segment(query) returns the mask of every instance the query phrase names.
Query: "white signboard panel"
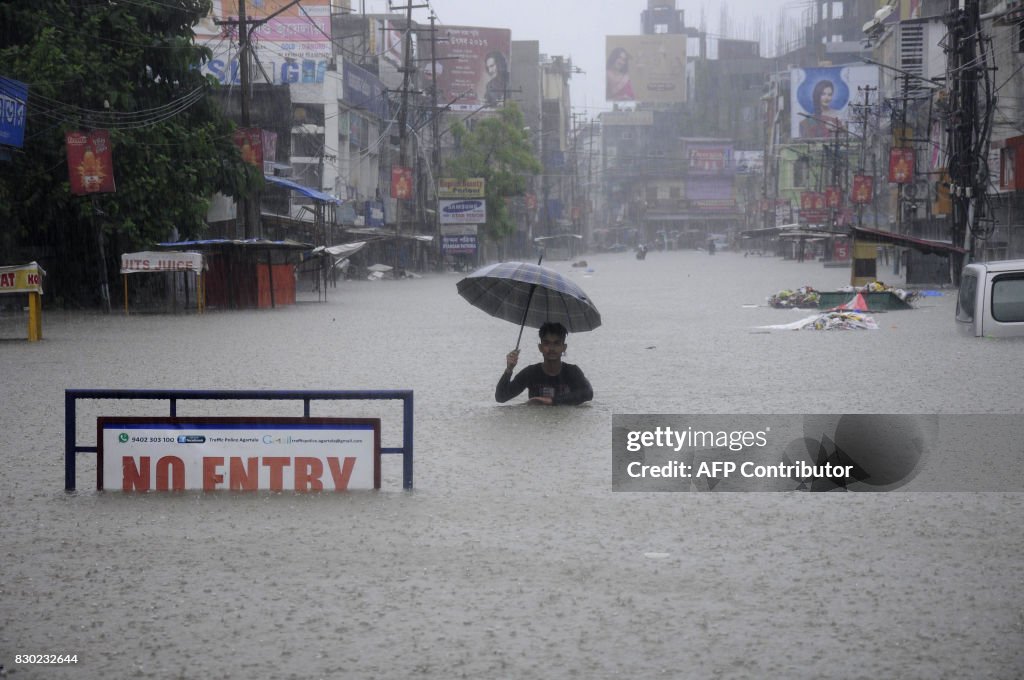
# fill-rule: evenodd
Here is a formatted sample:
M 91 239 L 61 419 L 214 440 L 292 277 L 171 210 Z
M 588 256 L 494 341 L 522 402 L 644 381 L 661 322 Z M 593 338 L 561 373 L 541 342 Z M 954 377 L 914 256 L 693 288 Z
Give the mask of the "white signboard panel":
M 481 224 L 486 222 L 486 201 L 482 199 L 440 199 L 439 203 L 441 214 L 441 224 Z
M 105 417 L 98 419 L 98 456 L 97 487 L 110 491 L 176 491 L 191 490 L 214 491 L 342 491 L 356 489 L 376 489 L 380 487 L 380 419 L 306 418 L 129 418 Z
M 197 252 L 182 252 L 168 251 L 164 252 L 142 251 L 144 252 L 122 253 L 121 274 L 152 272 L 187 271 L 199 272 L 204 268 L 203 255 Z

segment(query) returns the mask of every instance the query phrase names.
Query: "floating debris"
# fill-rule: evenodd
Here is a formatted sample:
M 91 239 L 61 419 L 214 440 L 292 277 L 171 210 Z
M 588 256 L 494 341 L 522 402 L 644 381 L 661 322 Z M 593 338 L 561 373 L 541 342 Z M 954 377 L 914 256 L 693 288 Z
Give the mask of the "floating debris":
M 849 311 L 832 311 L 820 314 L 816 314 L 788 324 L 771 325 L 757 327 L 762 329 L 779 330 L 875 330 L 879 328 L 873 317 L 861 313 Z
M 918 291 L 909 291 L 887 285 L 877 280 L 858 287 L 850 285 L 840 288 L 838 292 L 861 293 L 882 293 L 887 292 L 892 294 L 909 304 L 917 300 L 922 294 Z
M 810 286 L 804 286 L 795 290 L 785 289 L 767 298 L 768 304 L 773 307 L 778 308 L 816 308 L 819 306 L 820 298 L 819 292 Z

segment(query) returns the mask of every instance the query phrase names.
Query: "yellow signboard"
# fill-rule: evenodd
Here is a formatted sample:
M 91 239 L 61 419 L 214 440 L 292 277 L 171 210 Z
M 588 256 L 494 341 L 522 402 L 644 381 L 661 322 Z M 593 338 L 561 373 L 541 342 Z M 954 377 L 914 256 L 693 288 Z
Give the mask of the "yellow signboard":
M 460 180 L 455 178 L 440 178 L 438 188 L 438 197 L 454 199 L 461 198 L 485 198 L 485 178 L 468 178 L 464 180 Z
M 0 294 L 9 293 L 43 293 L 42 278 L 45 273 L 37 263 L 33 262 L 25 265 L 0 266 Z

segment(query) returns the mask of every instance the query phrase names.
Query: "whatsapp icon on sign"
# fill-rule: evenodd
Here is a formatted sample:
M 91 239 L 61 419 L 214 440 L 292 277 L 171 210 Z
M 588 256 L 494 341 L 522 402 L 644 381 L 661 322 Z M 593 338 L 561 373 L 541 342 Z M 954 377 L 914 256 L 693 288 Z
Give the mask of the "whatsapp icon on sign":
M 120 443 L 127 443 L 129 439 L 129 436 L 125 433 L 120 433 L 118 438 Z

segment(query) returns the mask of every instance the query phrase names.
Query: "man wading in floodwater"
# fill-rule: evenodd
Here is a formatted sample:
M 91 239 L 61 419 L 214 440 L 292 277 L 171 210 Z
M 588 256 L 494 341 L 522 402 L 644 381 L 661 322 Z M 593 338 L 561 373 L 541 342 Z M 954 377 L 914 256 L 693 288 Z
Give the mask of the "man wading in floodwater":
M 540 341 L 538 347 L 544 358 L 544 362 L 527 366 L 513 379 L 512 374 L 519 357 L 519 349 L 509 352 L 506 358 L 507 366 L 496 387 L 495 399 L 502 404 L 520 394 L 524 389 L 528 389 L 529 403 L 549 405 L 577 405 L 593 399 L 593 390 L 585 375 L 577 366 L 562 362 L 562 357 L 568 347 L 566 343 L 567 329 L 560 323 L 547 322 L 539 328 Z

